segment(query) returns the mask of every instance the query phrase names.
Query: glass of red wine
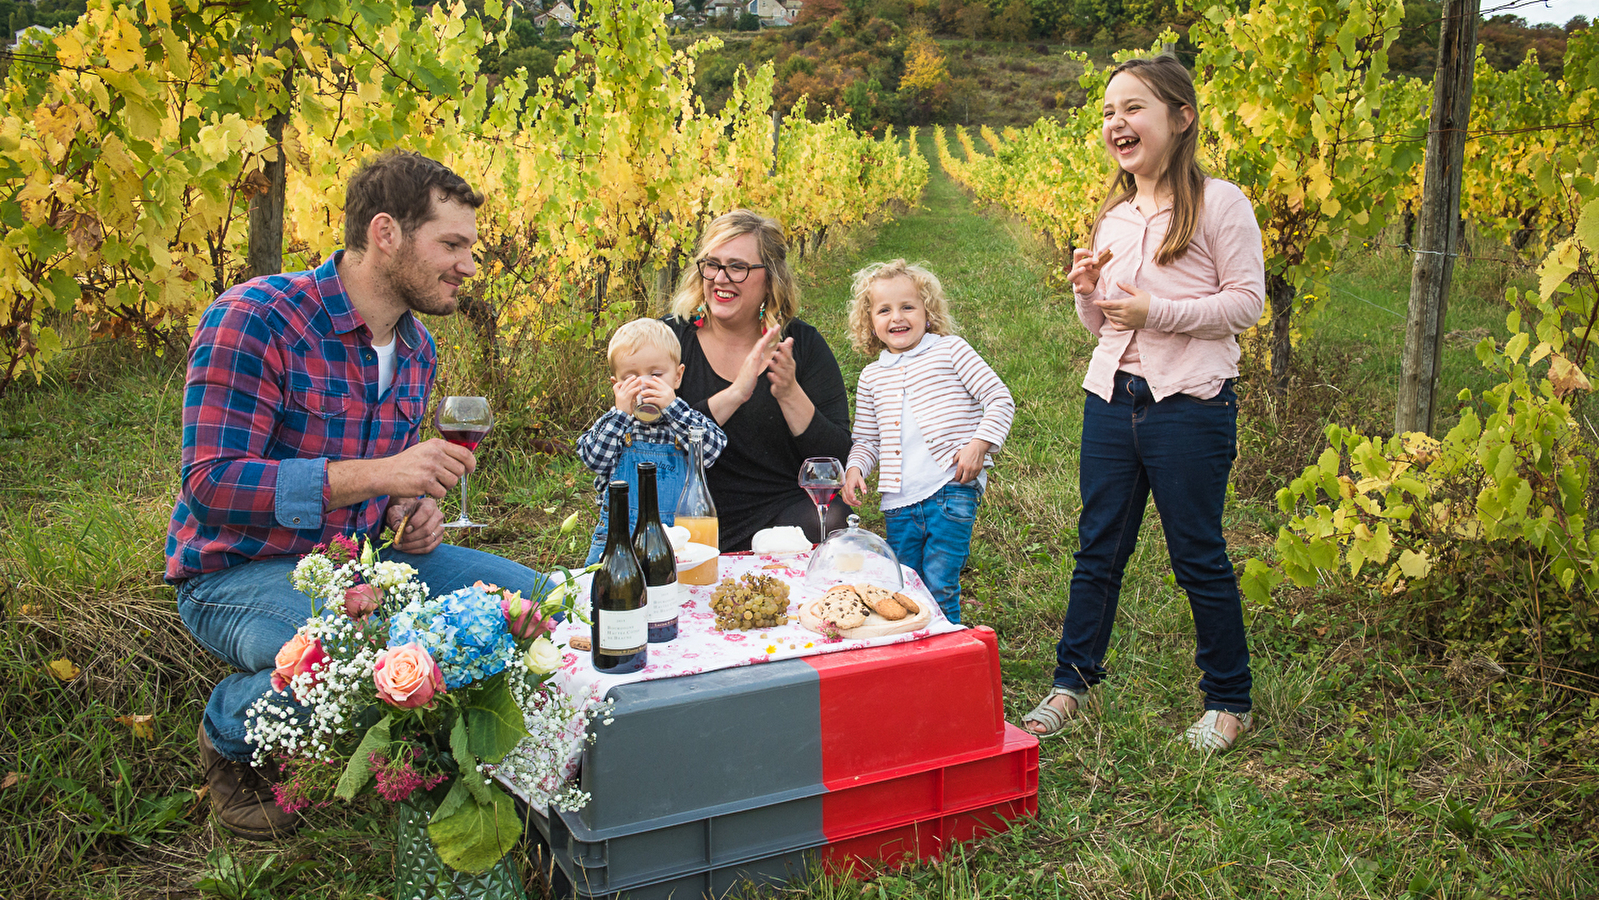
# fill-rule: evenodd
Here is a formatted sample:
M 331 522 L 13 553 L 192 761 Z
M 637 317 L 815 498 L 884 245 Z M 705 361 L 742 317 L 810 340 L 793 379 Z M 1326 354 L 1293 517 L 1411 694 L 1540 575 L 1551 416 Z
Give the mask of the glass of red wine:
M 798 479 L 799 486 L 806 491 L 817 508 L 819 523 L 819 541 L 826 541 L 825 511 L 844 485 L 844 468 L 838 459 L 829 457 L 807 458 L 802 465 Z
M 440 434 L 445 440 L 475 452 L 480 443 L 492 429 L 493 415 L 487 398 L 471 396 L 447 396 L 441 400 L 435 411 L 434 423 Z M 469 528 L 484 527 L 484 523 L 472 521 L 468 514 L 468 476 L 463 473 L 461 481 L 462 495 L 460 513 L 456 520 L 444 524 L 445 528 Z

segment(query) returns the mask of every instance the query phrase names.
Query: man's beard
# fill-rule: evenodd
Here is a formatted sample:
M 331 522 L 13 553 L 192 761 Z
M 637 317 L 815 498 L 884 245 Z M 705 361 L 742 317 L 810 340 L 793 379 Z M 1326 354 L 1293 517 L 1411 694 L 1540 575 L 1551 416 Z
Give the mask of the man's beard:
M 411 239 L 407 238 L 397 254 L 396 259 L 386 274 L 391 288 L 410 310 L 421 314 L 443 316 L 452 315 L 457 309 L 457 299 L 444 291 L 445 284 L 438 276 L 427 273 L 414 254 Z

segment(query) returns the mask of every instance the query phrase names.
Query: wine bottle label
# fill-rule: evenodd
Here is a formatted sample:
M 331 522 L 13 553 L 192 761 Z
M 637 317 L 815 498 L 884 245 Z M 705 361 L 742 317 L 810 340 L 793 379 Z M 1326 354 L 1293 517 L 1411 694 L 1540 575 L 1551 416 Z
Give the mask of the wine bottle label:
M 641 607 L 633 610 L 617 610 L 603 609 L 595 610 L 601 652 L 618 653 L 634 652 L 648 643 L 648 607 Z
M 677 581 L 665 584 L 647 587 L 647 598 L 648 622 L 654 624 L 668 623 L 678 617 L 682 601 L 682 591 Z

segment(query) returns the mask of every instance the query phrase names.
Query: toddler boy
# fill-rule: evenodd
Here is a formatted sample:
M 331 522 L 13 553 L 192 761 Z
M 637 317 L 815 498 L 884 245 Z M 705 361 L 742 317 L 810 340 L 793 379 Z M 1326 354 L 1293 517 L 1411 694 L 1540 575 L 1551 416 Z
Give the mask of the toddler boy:
M 688 458 L 684 451 L 690 427 L 704 428 L 704 465 L 711 466 L 727 443 L 725 434 L 713 419 L 693 408 L 675 395 L 684 371 L 679 340 L 670 327 L 658 319 L 639 318 L 623 324 L 613 335 L 607 350 L 615 405 L 577 440 L 577 454 L 595 475 L 595 490 L 601 514 L 585 564 L 597 562 L 604 550 L 608 520 L 605 498 L 606 485 L 615 478 L 629 482 L 629 528 L 636 523 L 638 508 L 637 464 L 653 461 L 657 469 L 657 491 L 663 524 L 672 525 L 678 497 L 687 476 Z

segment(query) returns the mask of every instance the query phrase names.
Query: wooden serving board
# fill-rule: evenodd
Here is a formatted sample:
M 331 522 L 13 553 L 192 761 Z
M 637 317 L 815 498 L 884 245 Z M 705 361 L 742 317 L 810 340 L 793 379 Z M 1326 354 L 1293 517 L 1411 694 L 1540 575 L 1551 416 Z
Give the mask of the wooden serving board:
M 911 599 L 919 608 L 917 612 L 899 620 L 889 620 L 874 612 L 869 614 L 865 622 L 853 628 L 839 630 L 843 639 L 865 639 L 897 634 L 918 630 L 927 627 L 932 618 L 931 605 L 928 601 Z M 800 602 L 798 614 L 799 625 L 809 630 L 822 635 L 824 622 L 819 613 L 822 600 L 819 598 Z

